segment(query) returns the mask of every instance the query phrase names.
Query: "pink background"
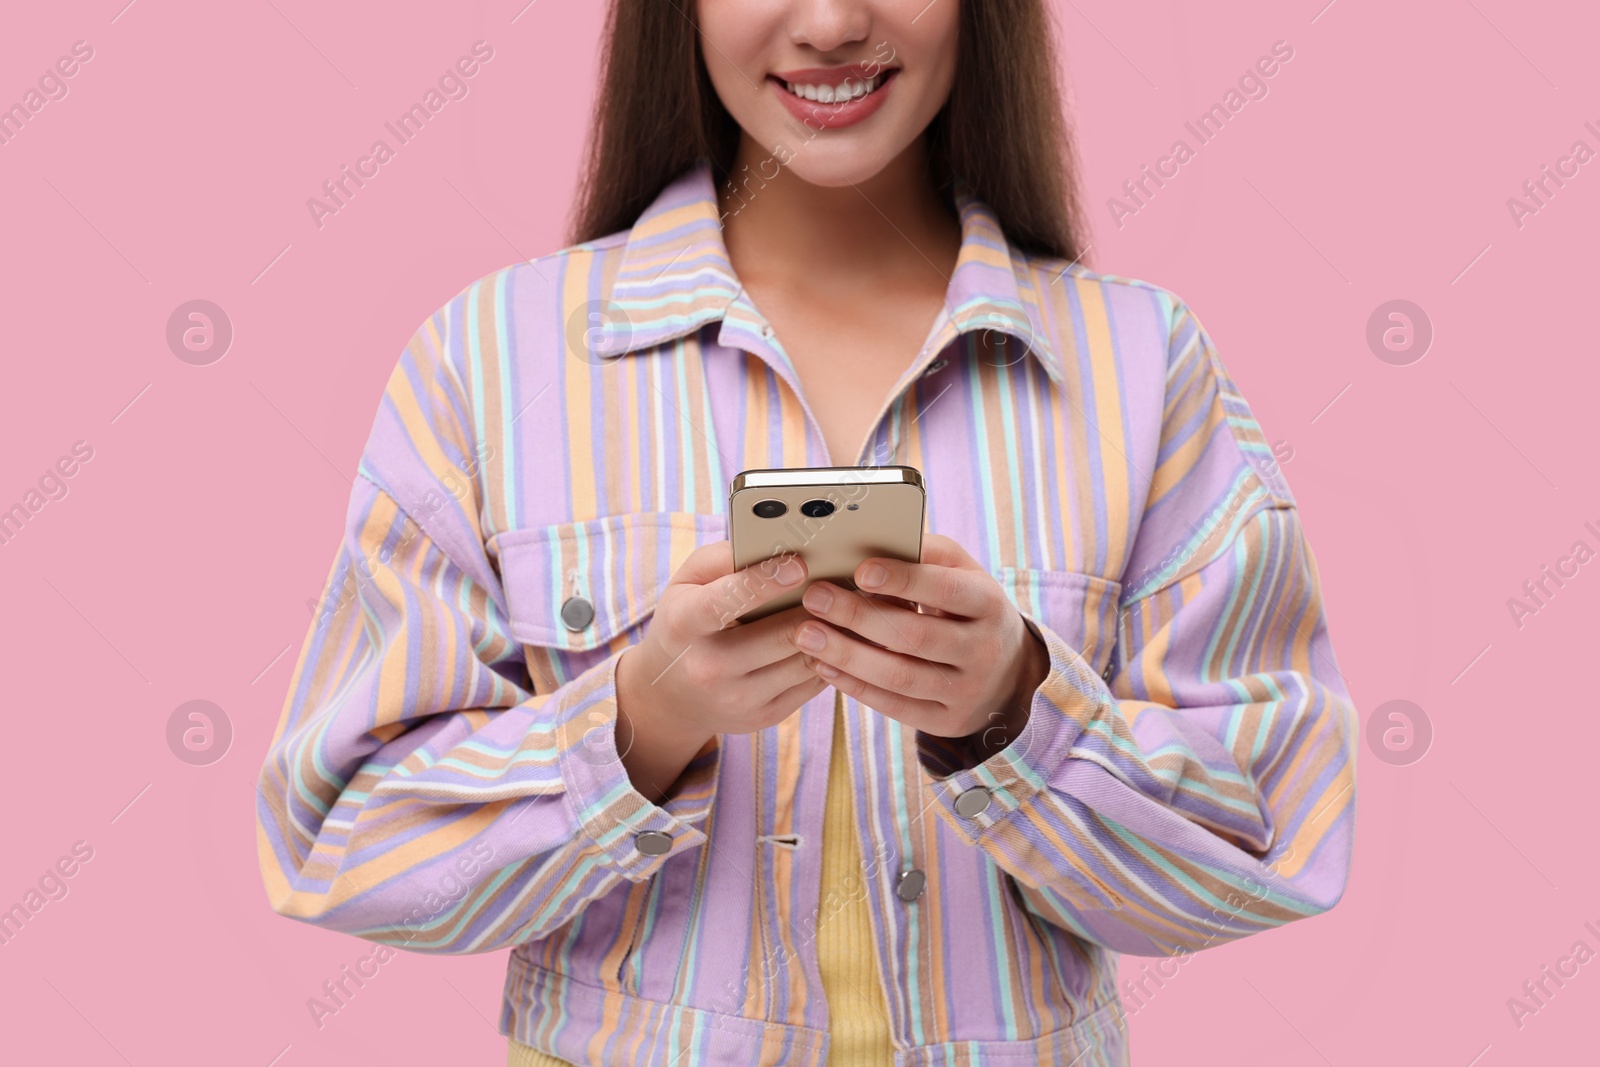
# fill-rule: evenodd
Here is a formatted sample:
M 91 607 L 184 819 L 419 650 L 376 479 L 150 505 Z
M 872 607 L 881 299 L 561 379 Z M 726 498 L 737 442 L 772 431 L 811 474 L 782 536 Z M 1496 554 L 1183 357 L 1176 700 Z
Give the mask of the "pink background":
M 397 957 L 319 1030 L 305 1002 L 370 946 L 276 917 L 267 906 L 254 855 L 252 788 L 339 532 L 355 463 L 388 374 L 411 331 L 466 283 L 512 261 L 560 248 L 592 90 L 600 4 L 561 0 L 418 4 L 101 0 L 10 6 L 0 38 L 0 103 L 18 99 L 77 39 L 95 55 L 0 153 L 7 351 L 0 437 L 0 509 L 20 501 L 58 457 L 87 440 L 95 455 L 0 553 L 8 701 L 0 905 L 15 903 L 78 840 L 95 852 L 0 955 L 0 1054 L 14 1062 L 185 1064 L 497 1063 L 502 957 Z M 1228 2 L 1055 1 L 1085 163 L 1095 268 L 1168 285 L 1198 310 L 1271 439 L 1293 448 L 1286 469 L 1319 558 L 1337 650 L 1363 719 L 1393 698 L 1420 704 L 1436 731 L 1426 758 L 1405 766 L 1380 761 L 1363 721 L 1356 863 L 1345 901 L 1327 916 L 1196 957 L 1133 1018 L 1135 1062 L 1533 1064 L 1593 1063 L 1600 962 L 1591 962 L 1519 1030 L 1505 1002 L 1600 923 L 1591 757 L 1598 743 L 1592 684 L 1600 562 L 1590 563 L 1519 630 L 1505 602 L 1600 520 L 1595 455 L 1593 308 L 1600 162 L 1590 163 L 1519 229 L 1505 201 L 1600 121 L 1593 8 L 1492 0 Z M 304 203 L 480 37 L 496 52 L 456 100 L 319 231 Z M 1295 49 L 1269 87 L 1120 230 L 1105 203 L 1279 39 Z M 1369 314 L 1397 297 L 1419 303 L 1436 330 L 1426 358 L 1405 367 L 1379 361 L 1364 340 Z M 225 308 L 236 333 L 226 357 L 205 367 L 179 361 L 164 338 L 174 308 L 201 297 Z M 221 705 L 235 732 L 226 757 L 203 767 L 179 761 L 165 739 L 172 710 L 195 698 Z

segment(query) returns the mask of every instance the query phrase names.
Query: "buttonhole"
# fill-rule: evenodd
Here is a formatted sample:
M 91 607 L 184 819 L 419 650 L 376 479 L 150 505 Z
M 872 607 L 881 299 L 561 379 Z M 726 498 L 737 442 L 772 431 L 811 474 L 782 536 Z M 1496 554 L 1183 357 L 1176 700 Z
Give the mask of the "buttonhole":
M 777 835 L 759 835 L 756 840 L 792 850 L 797 849 L 801 843 L 801 835 L 793 834 L 781 834 Z

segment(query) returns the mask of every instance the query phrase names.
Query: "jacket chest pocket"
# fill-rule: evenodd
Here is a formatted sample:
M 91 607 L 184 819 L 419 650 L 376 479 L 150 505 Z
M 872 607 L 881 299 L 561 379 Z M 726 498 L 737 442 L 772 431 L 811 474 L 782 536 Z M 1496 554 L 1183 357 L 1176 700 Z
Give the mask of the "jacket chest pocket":
M 495 537 L 512 635 L 525 646 L 530 674 L 537 692 L 548 692 L 641 638 L 646 623 L 673 574 L 696 548 L 725 538 L 726 516 L 691 512 L 639 512 L 508 531 Z
M 1020 611 L 1052 629 L 1104 679 L 1111 675 L 1118 634 L 1121 584 L 1098 576 L 1069 571 L 1020 568 L 1001 566 L 991 572 Z

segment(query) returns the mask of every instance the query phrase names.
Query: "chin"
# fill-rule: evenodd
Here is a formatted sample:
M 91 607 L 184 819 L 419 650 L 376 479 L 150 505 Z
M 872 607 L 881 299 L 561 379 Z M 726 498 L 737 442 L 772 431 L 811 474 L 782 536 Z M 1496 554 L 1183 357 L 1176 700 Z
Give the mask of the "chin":
M 896 155 L 876 146 L 858 149 L 836 146 L 820 147 L 814 142 L 796 151 L 786 168 L 790 173 L 811 185 L 830 188 L 858 186 L 868 182 L 882 172 L 894 159 Z

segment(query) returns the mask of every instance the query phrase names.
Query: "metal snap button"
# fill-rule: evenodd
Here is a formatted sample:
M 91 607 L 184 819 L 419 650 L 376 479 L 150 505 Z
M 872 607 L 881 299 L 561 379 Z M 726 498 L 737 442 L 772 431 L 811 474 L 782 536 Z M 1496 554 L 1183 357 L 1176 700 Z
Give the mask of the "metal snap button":
M 658 831 L 642 831 L 635 836 L 635 842 L 637 850 L 644 855 L 657 856 L 670 852 L 672 840 L 668 834 Z
M 775 331 L 771 325 L 764 325 L 762 328 L 762 335 L 768 340 L 772 340 L 775 335 Z
M 587 599 L 581 596 L 575 596 L 567 599 L 562 605 L 560 612 L 563 623 L 569 630 L 580 631 L 589 626 L 595 617 L 594 605 Z
M 1114 671 L 1114 664 L 1109 662 L 1102 673 L 1102 677 L 1103 681 L 1109 681 Z
M 934 374 L 948 366 L 949 359 L 942 357 L 936 359 L 930 363 L 923 373 L 923 377 L 927 377 Z
M 917 869 L 912 869 L 901 873 L 897 881 L 895 892 L 898 898 L 906 902 L 912 902 L 919 898 L 925 888 L 926 877 L 923 872 Z
M 979 786 L 964 791 L 957 797 L 954 803 L 955 812 L 965 818 L 973 818 L 987 809 L 991 800 L 991 794 L 987 788 Z

